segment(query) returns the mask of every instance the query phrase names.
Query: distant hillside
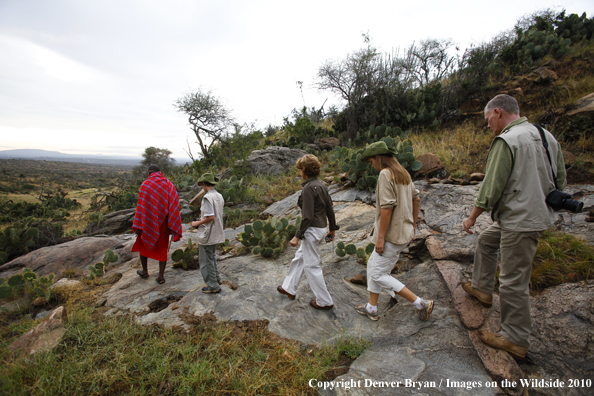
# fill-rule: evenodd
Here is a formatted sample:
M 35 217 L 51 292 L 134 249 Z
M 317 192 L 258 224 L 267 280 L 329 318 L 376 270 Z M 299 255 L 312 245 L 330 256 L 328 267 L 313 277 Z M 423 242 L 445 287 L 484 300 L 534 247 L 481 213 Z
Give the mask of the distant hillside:
M 135 166 L 139 165 L 142 159 L 141 157 L 129 156 L 106 155 L 96 154 L 95 155 L 89 154 L 85 155 L 75 154 L 67 154 L 56 151 L 52 151 L 37 149 L 15 149 L 13 150 L 6 150 L 0 151 L 0 158 L 7 159 L 26 159 L 35 160 L 56 161 L 101 164 L 120 165 Z M 178 166 L 187 162 L 190 160 L 185 159 L 175 159 Z

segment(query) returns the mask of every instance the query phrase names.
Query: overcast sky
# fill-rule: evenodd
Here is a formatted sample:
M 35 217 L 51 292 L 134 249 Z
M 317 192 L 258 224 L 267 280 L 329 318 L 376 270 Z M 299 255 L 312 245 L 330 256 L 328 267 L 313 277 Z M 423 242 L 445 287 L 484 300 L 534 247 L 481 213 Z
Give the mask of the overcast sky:
M 443 1 L 328 1 L 322 0 L 278 1 L 100 0 L 0 0 L 0 150 L 29 148 L 61 151 L 65 153 L 139 155 L 149 146 L 170 149 L 176 158 L 185 158 L 188 139 L 195 155 L 199 151 L 184 115 L 175 111 L 172 103 L 187 92 L 200 88 L 212 91 L 225 102 L 239 123 L 254 122 L 262 128 L 269 124 L 280 125 L 293 108 L 339 103 L 329 92 L 317 92 L 313 85 L 318 67 L 328 59 L 340 59 L 363 46 L 362 33 L 368 32 L 373 44 L 382 52 L 389 52 L 426 38 L 453 39 L 461 48 L 490 39 L 499 32 L 510 29 L 521 16 L 551 7 L 590 16 L 594 13 L 594 1 L 563 1 L 547 3 L 539 0 L 477 2 L 461 0 Z M 303 81 L 303 97 L 297 85 L 296 81 Z

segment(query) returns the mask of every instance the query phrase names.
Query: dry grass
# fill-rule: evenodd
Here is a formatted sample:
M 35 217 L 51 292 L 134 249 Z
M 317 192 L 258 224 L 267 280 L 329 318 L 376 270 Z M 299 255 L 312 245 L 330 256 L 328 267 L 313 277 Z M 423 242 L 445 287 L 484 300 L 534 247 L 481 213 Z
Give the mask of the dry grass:
M 438 156 L 442 161 L 448 171 L 452 173 L 461 171 L 466 173 L 483 172 L 486 164 L 486 160 L 490 145 L 494 135 L 486 128 L 485 123 L 474 120 L 469 120 L 458 126 L 451 128 L 445 128 L 438 132 L 424 132 L 411 135 L 415 155 L 418 156 L 425 153 L 432 153 Z
M 568 282 L 576 282 L 590 279 L 594 279 L 594 248 L 583 240 L 564 233 L 549 230 L 544 233 L 539 242 L 533 265 L 533 269 L 531 277 L 531 289 L 538 290 Z

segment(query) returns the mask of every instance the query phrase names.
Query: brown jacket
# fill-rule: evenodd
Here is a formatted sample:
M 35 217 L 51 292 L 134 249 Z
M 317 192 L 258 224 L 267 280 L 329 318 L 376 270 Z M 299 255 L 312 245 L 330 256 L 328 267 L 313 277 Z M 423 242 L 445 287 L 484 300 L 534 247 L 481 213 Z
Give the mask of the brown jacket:
M 317 177 L 310 177 L 302 183 L 303 188 L 302 193 L 298 199 L 298 204 L 302 211 L 302 219 L 300 228 L 295 235 L 298 239 L 302 239 L 305 232 L 309 227 L 324 228 L 328 225 L 327 218 L 330 224 L 330 232 L 338 229 L 335 222 L 335 217 L 332 200 L 328 193 L 326 185 L 320 181 Z

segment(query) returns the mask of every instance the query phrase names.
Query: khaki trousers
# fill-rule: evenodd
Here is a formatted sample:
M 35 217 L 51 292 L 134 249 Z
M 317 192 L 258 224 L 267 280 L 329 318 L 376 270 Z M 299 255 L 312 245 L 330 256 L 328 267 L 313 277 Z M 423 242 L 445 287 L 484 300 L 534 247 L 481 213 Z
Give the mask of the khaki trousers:
M 499 280 L 500 284 L 499 291 L 501 310 L 501 335 L 510 341 L 519 346 L 528 348 L 531 329 L 529 286 L 533 260 L 542 231 L 523 232 L 504 231 L 498 223 L 494 223 L 480 234 L 474 258 L 474 265 L 472 279 L 472 287 L 490 295 L 493 295 L 497 265 L 497 254 L 500 250 L 501 256 Z

